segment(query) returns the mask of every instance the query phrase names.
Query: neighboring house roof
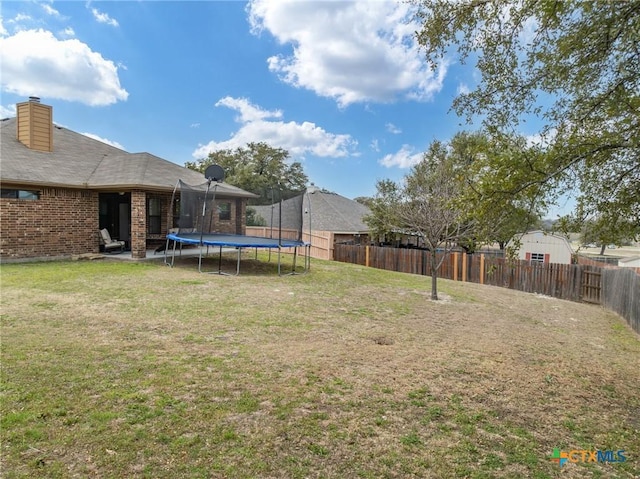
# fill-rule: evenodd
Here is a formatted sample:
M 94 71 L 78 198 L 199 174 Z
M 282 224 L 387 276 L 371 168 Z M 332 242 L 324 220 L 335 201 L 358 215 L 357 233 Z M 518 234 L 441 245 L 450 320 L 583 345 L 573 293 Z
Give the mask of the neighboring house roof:
M 44 186 L 107 190 L 116 188 L 121 189 L 138 189 L 172 191 L 179 179 L 189 184 L 197 185 L 206 182 L 204 175 L 148 153 L 131 153 L 54 124 L 53 133 L 53 152 L 45 152 L 32 150 L 16 139 L 16 118 L 0 120 L 0 182 Z M 222 182 L 217 189 L 218 193 L 233 197 L 253 197 L 258 196 Z
M 363 217 L 371 213 L 369 208 L 355 201 L 334 193 L 325 192 L 314 186 L 307 189 L 303 199 L 303 211 L 307 213 L 303 215 L 304 229 L 308 229 L 310 220 L 312 230 L 329 231 L 336 233 L 367 233 L 369 228 L 363 221 Z M 300 204 L 295 199 L 282 201 L 282 228 L 292 228 L 298 221 Z M 271 226 L 272 213 L 273 211 L 273 225 L 277 226 L 279 222 L 278 215 L 281 208 L 277 205 L 251 206 L 256 212 L 260 216 L 267 222 L 267 226 Z
M 556 244 L 560 243 L 566 246 L 569 251 L 573 251 L 571 245 L 569 241 L 565 236 L 539 230 L 534 231 L 530 231 L 522 235 L 516 235 L 516 238 L 519 238 L 522 245 L 529 243 L 538 243 L 547 244 L 552 243 Z
M 636 265 L 640 266 L 640 256 L 633 256 L 629 257 L 619 258 L 618 261 L 619 266 L 625 266 L 632 267 Z

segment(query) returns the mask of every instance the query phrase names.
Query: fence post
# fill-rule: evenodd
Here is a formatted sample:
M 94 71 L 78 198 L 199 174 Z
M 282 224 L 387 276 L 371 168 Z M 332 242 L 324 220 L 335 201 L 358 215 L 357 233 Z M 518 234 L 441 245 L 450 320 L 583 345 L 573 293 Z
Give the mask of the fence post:
M 366 267 L 369 267 L 370 265 L 370 246 L 368 245 L 366 245 L 365 250 L 365 263 Z
M 458 252 L 454 252 L 453 254 L 454 264 L 453 279 L 454 281 L 458 281 L 458 257 L 459 253 Z
M 462 281 L 465 282 L 467 281 L 467 254 L 463 252 L 462 255 Z
M 484 284 L 485 259 L 485 256 L 483 252 L 480 256 L 480 260 L 479 277 L 479 282 L 480 284 Z

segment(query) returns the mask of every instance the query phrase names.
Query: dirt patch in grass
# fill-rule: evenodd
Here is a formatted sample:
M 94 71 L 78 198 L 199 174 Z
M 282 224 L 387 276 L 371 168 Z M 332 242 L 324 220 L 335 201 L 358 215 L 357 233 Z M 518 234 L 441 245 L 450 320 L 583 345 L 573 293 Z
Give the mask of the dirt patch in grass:
M 244 263 L 240 277 L 199 274 L 188 260 L 172 269 L 157 264 L 79 263 L 2 266 L 2 468 L 4 477 L 434 477 L 567 477 L 637 477 L 640 473 L 640 341 L 621 318 L 601 308 L 486 286 L 439 281 L 444 302 L 431 302 L 429 279 L 334 263 L 314 262 L 309 275 L 286 277 L 274 276 L 274 264 Z M 627 461 L 615 463 L 579 462 L 560 466 L 549 459 L 554 450 L 624 450 Z

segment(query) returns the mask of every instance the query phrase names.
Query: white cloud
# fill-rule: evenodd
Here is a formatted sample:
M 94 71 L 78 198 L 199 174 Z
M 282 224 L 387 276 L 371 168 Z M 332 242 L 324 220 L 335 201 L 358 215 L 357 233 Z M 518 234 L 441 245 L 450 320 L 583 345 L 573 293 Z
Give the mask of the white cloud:
M 227 96 L 218 101 L 215 105 L 216 107 L 221 106 L 225 106 L 231 109 L 236 110 L 240 113 L 240 117 L 236 117 L 236 121 L 240 123 L 247 123 L 265 119 L 268 118 L 282 118 L 282 113 L 279 109 L 271 112 L 262 109 L 250 103 L 248 99 L 242 98 L 234 98 Z
M 72 27 L 66 27 L 62 32 L 61 30 L 60 35 L 66 37 L 70 38 L 75 37 L 75 32 Z
M 523 26 L 520 34 L 520 38 L 524 44 L 528 45 L 533 44 L 536 40 L 536 36 L 540 31 L 537 19 L 533 17 L 529 17 L 525 22 Z
M 2 37 L 10 35 L 10 32 L 16 32 L 29 29 L 29 25 L 33 25 L 39 23 L 38 21 L 33 18 L 29 15 L 24 13 L 18 13 L 11 18 L 7 19 L 0 17 L 0 37 Z
M 373 151 L 378 152 L 380 151 L 379 142 L 377 139 L 371 140 L 370 147 Z
M 557 130 L 554 128 L 549 130 L 540 132 L 535 134 L 525 135 L 527 146 L 532 147 L 536 147 L 545 148 L 552 144 L 555 139 L 557 135 Z
M 100 53 L 92 51 L 87 45 L 76 39 L 59 40 L 50 32 L 38 29 L 21 31 L 12 36 L 0 38 L 0 52 L 2 64 L 2 90 L 24 96 L 33 95 L 80 102 L 94 106 L 108 105 L 128 99 L 128 92 L 121 87 L 118 75 L 118 69 L 112 61 L 104 59 Z
M 82 132 L 81 134 L 88 137 L 101 142 L 105 143 L 109 145 L 120 149 L 125 150 L 125 149 L 122 145 L 115 141 L 108 140 L 91 133 Z
M 95 8 L 91 8 L 91 11 L 94 17 L 97 22 L 106 24 L 114 27 L 118 27 L 119 25 L 120 24 L 116 21 L 118 20 L 113 19 L 106 13 L 101 12 Z
M 15 104 L 13 104 L 8 107 L 3 107 L 5 106 L 0 105 L 0 118 L 6 118 L 15 117 L 16 115 L 16 108 Z
M 60 17 L 60 13 L 54 8 L 50 5 L 45 3 L 40 4 L 40 5 L 47 14 L 56 17 Z
M 409 168 L 415 165 L 421 161 L 423 157 L 423 153 L 420 152 L 416 153 L 414 148 L 413 148 L 408 145 L 403 145 L 399 151 L 395 153 L 385 155 L 378 163 L 388 168 L 396 167 L 403 168 Z
M 460 83 L 457 88 L 457 94 L 460 95 L 465 95 L 470 93 L 471 91 L 470 87 L 466 84 L 464 83 Z
M 387 130 L 389 132 L 393 134 L 398 134 L 402 133 L 402 130 L 400 129 L 392 123 L 386 123 L 385 127 Z
M 10 19 L 10 23 L 18 24 L 24 22 L 28 22 L 33 20 L 32 17 L 26 14 L 18 13 L 11 21 Z
M 341 107 L 360 102 L 390 102 L 400 97 L 427 101 L 442 88 L 447 65 L 443 64 L 436 73 L 430 71 L 414 40 L 414 33 L 419 26 L 410 22 L 412 7 L 403 2 L 361 0 L 346 2 L 315 2 L 254 0 L 248 6 L 249 20 L 255 35 L 268 30 L 282 45 L 291 45 L 293 52 L 289 55 L 272 56 L 268 60 L 269 68 L 280 76 L 283 81 L 296 87 L 309 89 L 321 96 L 335 99 Z
M 225 97 L 216 103 L 216 106 L 225 106 L 239 112 L 236 120 L 241 126 L 228 140 L 219 142 L 211 141 L 204 145 L 200 144 L 193 154 L 193 158 L 203 158 L 213 151 L 243 147 L 252 142 L 264 142 L 275 148 L 282 148 L 288 151 L 292 157 L 302 158 L 307 154 L 323 157 L 346 157 L 357 144 L 350 135 L 329 133 L 322 128 L 310 122 L 299 123 L 278 121 L 283 115 L 280 110 L 268 111 L 250 103 L 248 99 Z

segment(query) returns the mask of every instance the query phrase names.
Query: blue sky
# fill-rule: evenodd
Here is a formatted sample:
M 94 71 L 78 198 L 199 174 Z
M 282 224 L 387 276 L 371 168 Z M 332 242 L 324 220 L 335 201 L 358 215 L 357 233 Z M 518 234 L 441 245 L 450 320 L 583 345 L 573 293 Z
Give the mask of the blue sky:
M 311 183 L 350 198 L 374 195 L 377 179 L 400 180 L 434 139 L 447 140 L 462 129 L 474 129 L 448 110 L 457 92 L 473 88 L 478 76 L 472 66 L 460 65 L 453 56 L 431 72 L 412 36 L 419 26 L 412 24 L 410 7 L 402 1 L 323 1 L 315 2 L 256 0 L 249 2 L 232 1 L 2 2 L 0 31 L 1 83 L 0 117 L 15 116 L 15 104 L 35 95 L 54 108 L 54 122 L 132 152 L 146 151 L 181 165 L 206 156 L 209 151 L 242 146 L 251 141 L 262 141 L 289 151 L 292 159 L 301 161 Z

